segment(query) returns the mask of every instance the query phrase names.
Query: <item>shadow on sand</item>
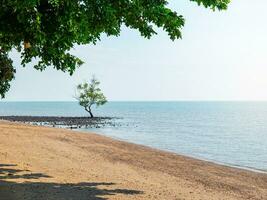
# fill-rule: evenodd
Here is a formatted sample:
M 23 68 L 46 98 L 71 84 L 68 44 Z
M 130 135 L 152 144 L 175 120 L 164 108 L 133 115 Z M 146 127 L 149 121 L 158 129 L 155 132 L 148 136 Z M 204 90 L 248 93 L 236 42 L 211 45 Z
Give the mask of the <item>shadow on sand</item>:
M 0 200 L 22 200 L 20 199 L 29 200 L 93 200 L 103 200 L 108 199 L 107 195 L 114 195 L 118 194 L 129 195 L 135 195 L 142 194 L 142 191 L 123 189 L 101 189 L 97 186 L 108 186 L 115 185 L 115 183 L 103 182 L 85 182 L 74 184 L 68 184 L 44 182 L 38 182 L 38 179 L 43 178 L 53 178 L 45 174 L 39 173 L 32 173 L 27 170 L 12 169 L 17 165 L 4 164 L 0 164 Z M 23 179 L 22 183 L 18 182 L 12 181 L 12 179 L 16 179 L 16 181 Z

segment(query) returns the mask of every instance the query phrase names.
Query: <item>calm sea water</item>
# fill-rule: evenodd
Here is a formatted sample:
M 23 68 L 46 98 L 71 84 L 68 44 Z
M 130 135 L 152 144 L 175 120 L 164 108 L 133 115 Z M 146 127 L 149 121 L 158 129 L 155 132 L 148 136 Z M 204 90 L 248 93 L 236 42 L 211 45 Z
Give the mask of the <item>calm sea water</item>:
M 228 165 L 251 169 L 255 169 L 267 171 L 267 102 L 111 102 L 95 111 L 96 116 L 102 116 L 117 117 L 121 119 L 115 119 L 119 126 L 112 127 L 106 127 L 95 129 L 88 129 L 88 131 L 92 131 L 119 139 L 177 153 Z M 54 116 L 85 116 L 86 114 L 82 108 L 75 102 L 0 102 L 0 115 L 31 115 Z

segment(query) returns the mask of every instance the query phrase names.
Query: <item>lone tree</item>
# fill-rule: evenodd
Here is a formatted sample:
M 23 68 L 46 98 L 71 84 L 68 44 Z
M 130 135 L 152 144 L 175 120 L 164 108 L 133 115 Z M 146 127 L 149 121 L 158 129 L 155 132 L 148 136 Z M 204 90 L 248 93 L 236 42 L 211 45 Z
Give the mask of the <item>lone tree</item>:
M 85 83 L 77 85 L 78 95 L 76 98 L 79 102 L 80 105 L 84 107 L 85 110 L 89 113 L 91 118 L 95 117 L 94 116 L 92 112 L 92 107 L 93 105 L 100 106 L 105 104 L 106 102 L 107 104 L 107 100 L 106 98 L 99 87 L 100 83 L 94 76 L 90 81 L 90 83 Z
M 17 50 L 21 55 L 22 67 L 34 60 L 38 62 L 33 66 L 39 70 L 44 70 L 48 65 L 64 72 L 68 72 L 72 75 L 75 69 L 83 63 L 80 59 L 69 53 L 74 45 L 87 44 L 94 44 L 101 39 L 102 34 L 109 36 L 119 36 L 122 25 L 139 31 L 143 37 L 149 38 L 156 33 L 155 27 L 160 27 L 167 32 L 171 40 L 181 38 L 181 29 L 184 25 L 184 20 L 183 16 L 179 15 L 174 11 L 167 7 L 168 0 L 19 0 L 2 0 L 0 4 L 0 50 L 1 54 L 0 59 L 0 80 L 0 95 L 4 97 L 10 86 L 10 82 L 14 77 L 15 71 L 9 58 L 9 54 L 12 49 Z M 226 9 L 231 0 L 190 0 L 209 8 L 222 10 Z

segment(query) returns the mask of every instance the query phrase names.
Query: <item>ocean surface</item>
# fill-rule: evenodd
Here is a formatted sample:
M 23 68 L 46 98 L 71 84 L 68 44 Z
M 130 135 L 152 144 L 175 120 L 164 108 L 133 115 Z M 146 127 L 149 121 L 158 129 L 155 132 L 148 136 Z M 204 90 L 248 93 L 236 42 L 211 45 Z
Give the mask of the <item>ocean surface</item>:
M 117 117 L 114 120 L 117 126 L 113 127 L 91 128 L 82 131 L 91 131 L 118 139 L 144 145 L 185 155 L 231 166 L 239 167 L 254 170 L 258 170 L 267 172 L 267 102 L 111 102 L 102 107 L 95 109 L 95 115 L 103 117 Z M 0 115 L 20 115 L 43 116 L 85 116 L 88 114 L 75 102 L 0 102 Z

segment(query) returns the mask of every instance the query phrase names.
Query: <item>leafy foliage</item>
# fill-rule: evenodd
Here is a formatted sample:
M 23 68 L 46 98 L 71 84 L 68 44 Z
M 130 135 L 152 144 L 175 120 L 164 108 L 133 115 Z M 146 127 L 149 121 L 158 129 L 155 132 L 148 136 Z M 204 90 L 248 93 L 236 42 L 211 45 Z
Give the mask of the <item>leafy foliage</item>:
M 43 70 L 48 66 L 52 66 L 59 70 L 72 74 L 76 68 L 80 66 L 83 62 L 78 58 L 70 54 L 69 51 L 75 44 L 95 44 L 100 38 L 103 33 L 109 36 L 119 36 L 121 30 L 121 26 L 124 25 L 130 28 L 139 30 L 142 36 L 149 38 L 156 33 L 155 26 L 163 28 L 168 34 L 172 40 L 181 38 L 181 29 L 184 25 L 184 18 L 167 7 L 168 0 L 2 0 L 0 6 L 0 50 L 7 54 L 14 48 L 21 53 L 22 63 L 23 67 L 37 57 L 38 62 L 34 67 L 39 70 Z M 189 0 L 197 2 L 200 5 L 214 9 L 226 9 L 230 0 Z M 7 89 L 0 91 L 3 96 Z M 2 86 L 4 89 L 9 87 Z M 12 79 L 6 79 L 7 81 Z
M 209 7 L 213 9 L 214 11 L 217 7 L 217 9 L 222 10 L 227 9 L 227 5 L 229 4 L 231 0 L 192 0 L 190 1 L 194 1 L 198 3 L 198 5 L 202 5 L 201 4 L 205 6 L 207 8 Z
M 106 98 L 99 87 L 100 83 L 94 76 L 90 81 L 90 83 L 85 83 L 77 85 L 78 95 L 76 98 L 78 99 L 80 105 L 85 108 L 85 110 L 89 113 L 91 117 L 93 117 L 92 110 L 91 110 L 93 105 L 100 106 L 105 104 L 106 102 L 107 104 L 107 100 Z
M 8 56 L 6 53 L 0 51 L 0 94 L 3 99 L 5 97 L 5 93 L 9 90 L 10 86 L 10 81 L 12 81 L 14 77 L 15 71 L 15 70 L 12 65 L 13 62 L 12 61 Z

